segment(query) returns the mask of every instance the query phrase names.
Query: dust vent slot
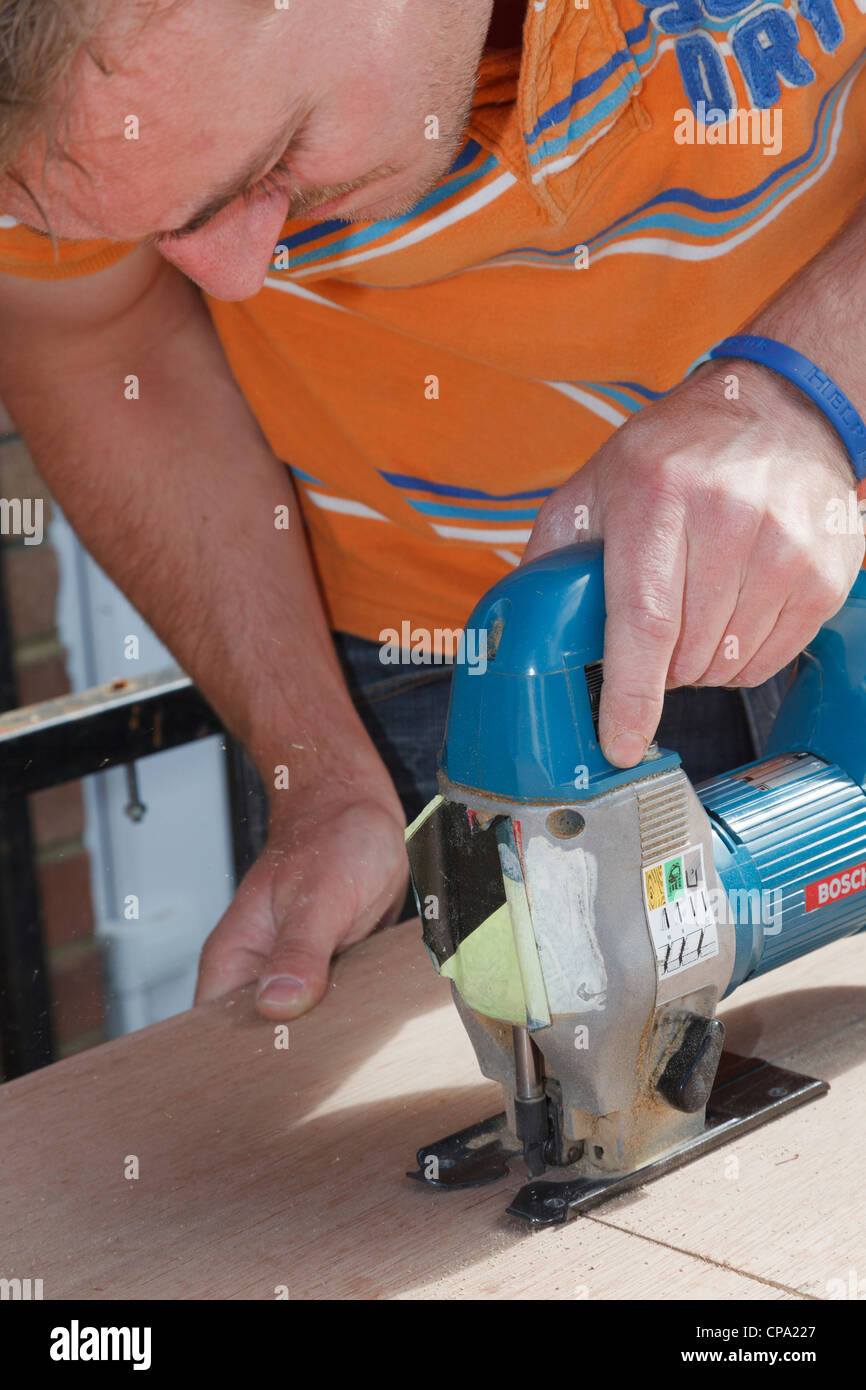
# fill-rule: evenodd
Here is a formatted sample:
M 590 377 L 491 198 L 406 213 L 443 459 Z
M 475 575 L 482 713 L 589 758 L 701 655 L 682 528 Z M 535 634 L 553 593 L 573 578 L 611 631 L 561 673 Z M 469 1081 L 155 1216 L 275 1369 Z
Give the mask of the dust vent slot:
M 642 859 L 644 863 L 653 863 L 684 847 L 689 841 L 688 801 L 686 788 L 681 777 L 677 777 L 675 782 L 653 788 L 645 788 L 638 791 L 639 825 Z
M 603 678 L 603 661 L 596 662 L 587 664 L 584 668 L 584 673 L 595 734 L 598 739 L 598 728 L 600 697 Z

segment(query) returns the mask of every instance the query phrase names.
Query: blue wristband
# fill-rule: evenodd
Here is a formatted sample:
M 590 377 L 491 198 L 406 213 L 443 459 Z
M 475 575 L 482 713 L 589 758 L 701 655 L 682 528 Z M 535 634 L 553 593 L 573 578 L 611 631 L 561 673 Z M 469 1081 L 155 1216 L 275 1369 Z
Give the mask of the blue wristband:
M 857 479 L 862 482 L 866 476 L 866 426 L 850 400 L 828 375 L 802 354 L 775 340 L 751 334 L 742 334 L 725 338 L 710 350 L 709 358 L 737 357 L 764 365 L 790 381 L 806 394 L 822 411 L 836 430 L 847 450 Z

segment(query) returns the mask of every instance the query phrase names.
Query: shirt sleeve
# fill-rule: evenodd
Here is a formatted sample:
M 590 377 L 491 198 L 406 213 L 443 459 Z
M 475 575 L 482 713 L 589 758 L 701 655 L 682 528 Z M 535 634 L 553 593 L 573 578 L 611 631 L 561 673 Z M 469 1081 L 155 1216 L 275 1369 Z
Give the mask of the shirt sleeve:
M 55 245 L 51 239 L 7 217 L 0 216 L 0 273 L 10 274 L 32 279 L 57 280 L 92 274 L 108 268 L 135 249 L 135 243 L 106 240 L 58 240 Z

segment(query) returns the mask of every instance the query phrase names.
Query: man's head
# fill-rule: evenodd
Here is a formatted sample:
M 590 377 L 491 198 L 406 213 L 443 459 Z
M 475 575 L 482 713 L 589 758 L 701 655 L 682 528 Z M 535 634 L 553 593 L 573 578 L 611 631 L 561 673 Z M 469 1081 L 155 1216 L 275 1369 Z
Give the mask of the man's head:
M 245 298 L 259 289 L 287 216 L 382 218 L 408 210 L 445 174 L 462 141 L 494 0 L 286 0 L 234 0 L 0 0 L 0 110 L 5 128 L 0 140 L 0 211 L 62 238 L 155 239 L 161 253 L 218 298 Z M 429 139 L 431 115 L 438 118 L 438 139 Z

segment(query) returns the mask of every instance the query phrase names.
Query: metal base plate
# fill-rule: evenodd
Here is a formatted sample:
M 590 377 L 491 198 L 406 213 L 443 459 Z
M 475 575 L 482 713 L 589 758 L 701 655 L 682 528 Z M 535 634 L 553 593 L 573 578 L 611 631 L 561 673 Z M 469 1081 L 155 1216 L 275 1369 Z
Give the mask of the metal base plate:
M 506 1211 L 535 1225 L 556 1225 L 625 1191 L 642 1185 L 829 1091 L 829 1083 L 780 1068 L 758 1058 L 745 1058 L 726 1051 L 722 1058 L 706 1112 L 706 1126 L 700 1134 L 668 1154 L 624 1175 L 569 1178 L 570 1168 L 550 1168 L 551 1179 L 535 1180 L 521 1187 Z M 523 1156 L 520 1149 L 507 1144 L 506 1115 L 500 1114 L 417 1151 L 418 1170 L 406 1175 L 433 1187 L 458 1189 L 489 1183 L 507 1175 L 510 1161 Z

